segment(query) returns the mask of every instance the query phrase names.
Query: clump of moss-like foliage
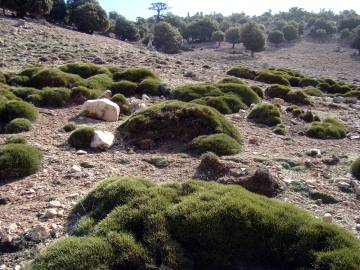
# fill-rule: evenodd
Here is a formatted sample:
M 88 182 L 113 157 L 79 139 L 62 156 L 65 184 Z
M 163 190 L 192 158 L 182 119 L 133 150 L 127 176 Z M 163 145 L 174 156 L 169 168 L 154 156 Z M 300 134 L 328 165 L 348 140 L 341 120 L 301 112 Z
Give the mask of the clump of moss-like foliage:
M 209 83 L 187 84 L 178 87 L 172 91 L 170 96 L 171 98 L 205 105 L 215 108 L 223 114 L 229 114 L 238 112 L 241 109 L 247 109 L 252 104 L 256 104 L 260 102 L 260 98 L 252 88 L 243 83 L 222 83 L 215 84 Z
M 68 140 L 69 145 L 74 148 L 79 149 L 85 149 L 89 148 L 93 138 L 95 130 L 93 128 L 87 127 L 83 127 L 85 128 L 80 128 L 74 131 L 70 136 Z
M 40 253 L 31 265 L 31 270 L 110 269 L 154 269 L 162 267 L 172 269 L 235 269 L 240 265 L 252 267 L 283 269 L 338 269 L 357 270 L 360 262 L 360 242 L 350 233 L 335 225 L 326 223 L 314 218 L 304 211 L 296 207 L 252 193 L 239 186 L 218 184 L 213 182 L 193 181 L 160 185 L 139 178 L 129 177 L 113 177 L 101 182 L 80 201 L 73 212 L 81 216 L 75 227 L 74 235 L 58 240 Z
M 66 73 L 79 75 L 81 77 L 85 79 L 86 79 L 93 76 L 101 74 L 106 74 L 110 76 L 111 77 L 112 75 L 110 71 L 110 70 L 105 67 L 102 67 L 92 63 L 84 63 L 78 62 L 80 63 L 71 63 L 60 66 L 59 67 L 60 70 Z
M 310 96 L 315 96 L 319 97 L 324 95 L 323 94 L 321 90 L 317 88 L 313 87 L 308 87 L 310 88 L 307 88 L 304 90 L 305 94 L 309 95 Z
M 346 132 L 347 134 L 346 128 L 344 124 L 338 120 L 333 118 L 327 118 L 320 122 L 313 122 L 309 129 L 305 133 L 310 137 L 322 139 L 341 139 L 346 137 Z
M 75 130 L 76 128 L 76 124 L 74 123 L 68 123 L 63 126 L 63 130 L 68 133 L 69 132 L 71 132 Z
M 272 85 L 265 90 L 265 93 L 268 97 L 273 98 L 281 98 L 288 102 L 295 104 L 304 105 L 309 105 L 311 104 L 311 100 L 310 98 L 305 92 L 301 91 L 294 91 L 292 90 L 288 87 L 283 85 L 275 84 L 276 85 Z
M 259 73 L 255 79 L 255 80 L 266 83 L 271 84 L 276 84 L 288 86 L 290 85 L 289 81 L 283 76 L 278 74 L 275 74 L 271 72 L 267 71 L 263 71 Z
M 208 135 L 222 133 L 227 135 L 236 141 L 241 144 L 241 137 L 237 129 L 221 114 L 216 110 L 210 107 L 194 103 L 187 103 L 179 101 L 167 101 L 152 106 L 146 109 L 133 114 L 125 123 L 120 126 L 120 135 L 129 143 L 140 147 L 144 141 L 149 142 L 153 145 L 157 145 L 161 143 L 169 141 L 183 143 L 189 143 L 195 138 L 202 135 Z
M 130 106 L 125 96 L 121 94 L 115 94 L 111 99 L 114 103 L 118 104 L 120 108 L 120 112 L 123 114 L 128 115 L 130 114 Z
M 351 168 L 351 172 L 353 176 L 359 180 L 360 180 L 360 158 L 358 158 L 352 163 Z
M 42 153 L 33 147 L 22 143 L 8 143 L 10 144 L 0 145 L 0 182 L 9 179 L 23 177 L 28 176 L 35 173 L 39 170 L 42 158 Z
M 6 123 L 5 129 L 5 133 L 10 134 L 19 133 L 29 131 L 32 129 L 32 124 L 28 119 L 22 118 L 15 118 L 7 124 Z
M 0 106 L 0 120 L 1 120 L 7 123 L 17 118 L 23 118 L 27 119 L 32 122 L 36 120 L 38 113 L 37 109 L 35 108 L 30 104 L 26 102 L 17 100 L 9 100 L 11 101 L 4 102 L 2 106 Z
M 286 135 L 286 129 L 285 125 L 281 124 L 277 124 L 273 130 L 274 133 L 280 135 Z
M 277 84 L 275 84 L 265 89 L 265 95 L 271 98 L 281 98 L 285 100 L 287 95 L 291 90 L 289 87 Z
M 243 67 L 234 67 L 227 71 L 227 73 L 228 75 L 240 78 L 248 79 L 253 80 L 257 75 L 258 74 L 254 71 L 250 69 Z
M 232 155 L 240 153 L 243 147 L 236 140 L 225 134 L 219 133 L 220 134 L 204 135 L 200 136 L 193 139 L 190 145 L 190 149 L 194 152 L 198 154 L 207 153 L 205 152 L 210 152 L 214 153 L 219 156 L 228 155 Z
M 272 104 L 264 103 L 258 105 L 252 110 L 248 116 L 248 119 L 256 123 L 265 124 L 263 125 L 271 126 L 275 126 L 279 124 L 281 124 L 281 113 L 278 107 Z

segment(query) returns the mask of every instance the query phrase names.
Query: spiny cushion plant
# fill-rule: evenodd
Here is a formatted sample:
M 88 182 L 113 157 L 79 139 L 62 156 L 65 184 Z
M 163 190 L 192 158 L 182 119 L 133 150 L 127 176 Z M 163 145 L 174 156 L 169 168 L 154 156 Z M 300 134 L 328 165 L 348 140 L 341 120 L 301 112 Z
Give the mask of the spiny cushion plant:
M 244 67 L 240 67 L 234 67 L 227 71 L 227 73 L 228 75 L 240 78 L 248 79 L 253 80 L 257 75 L 256 71 Z
M 264 98 L 264 91 L 259 86 L 253 85 L 249 87 L 259 96 L 257 97 Z
M 137 83 L 125 80 L 122 80 L 118 82 L 114 82 L 110 88 L 113 94 L 122 94 L 127 97 L 133 96 L 138 94 L 137 89 Z
M 81 82 L 83 79 L 78 75 L 66 73 L 58 69 L 54 68 L 48 68 L 50 69 L 45 69 L 41 70 L 32 77 L 29 81 L 29 85 L 36 88 L 41 89 L 45 87 L 69 87 L 74 86 Z
M 6 144 L 25 144 L 27 143 L 25 138 L 19 135 L 12 135 L 14 136 L 10 136 L 6 138 L 5 143 Z
M 6 123 L 5 129 L 5 133 L 10 134 L 19 133 L 29 131 L 32 129 L 32 125 L 30 121 L 28 119 L 22 118 L 18 118 L 14 119 L 7 124 Z
M 218 84 L 230 83 L 243 84 L 247 84 L 247 83 L 240 79 L 236 77 L 230 76 L 232 77 L 226 77 L 222 79 L 219 82 L 218 80 Z
M 208 152 L 214 153 L 219 156 L 228 155 L 232 155 L 240 153 L 242 149 L 242 146 L 236 140 L 225 134 L 219 133 L 220 134 L 204 135 L 200 136 L 193 139 L 190 145 L 190 149 L 197 154 L 202 154 Z
M 159 96 L 162 94 L 161 91 L 161 82 L 159 79 L 150 77 L 143 80 L 141 82 L 137 87 L 137 93 L 142 94 L 146 94 L 152 96 Z
M 42 106 L 51 107 L 62 107 L 66 105 L 70 102 L 71 92 L 69 89 L 65 88 L 57 88 L 47 87 L 40 91 L 40 94 L 42 98 Z
M 305 93 L 310 96 L 315 96 L 319 97 L 324 95 L 323 94 L 321 90 L 317 88 L 313 87 L 308 87 L 310 88 L 306 88 L 304 91 L 304 93 Z
M 285 100 L 285 99 L 287 95 L 291 90 L 289 87 L 282 85 L 278 84 L 274 84 L 265 89 L 265 95 L 271 98 L 281 98 Z
M 306 77 L 301 80 L 300 85 L 302 87 L 306 87 L 310 86 L 315 87 L 321 82 L 319 80 L 312 78 Z
M 130 111 L 129 104 L 125 96 L 121 94 L 115 94 L 111 99 L 114 103 L 118 104 L 120 108 L 120 112 L 123 114 L 128 115 L 130 114 Z
M 112 85 L 113 81 L 111 77 L 108 76 L 110 75 L 104 74 L 99 74 L 88 78 L 80 83 L 78 83 L 78 85 L 88 87 L 86 88 L 92 89 L 105 90 L 109 89 Z
M 69 145 L 74 148 L 79 149 L 84 149 L 89 148 L 92 140 L 93 139 L 95 130 L 93 128 L 89 127 L 84 127 L 76 130 L 71 134 L 68 140 Z
M 32 122 L 36 120 L 38 113 L 37 109 L 30 104 L 23 101 L 13 100 L 6 103 L 5 103 L 4 107 L 0 108 L 0 119 L 5 122 L 9 122 L 14 119 L 17 118 L 23 118 L 27 119 Z
M 76 124 L 74 123 L 68 123 L 63 126 L 63 130 L 66 132 L 71 132 L 75 130 L 76 128 Z
M 305 92 L 301 91 L 290 91 L 285 97 L 285 99 L 286 101 L 294 104 L 305 105 L 309 105 L 311 104 L 311 100 L 310 98 Z
M 224 133 L 241 143 L 241 137 L 238 131 L 223 115 L 213 108 L 193 103 L 187 103 L 179 101 L 166 101 L 152 106 L 146 109 L 133 114 L 127 121 L 120 126 L 119 132 L 126 142 L 137 145 L 146 140 L 150 140 L 157 144 L 169 141 L 187 143 L 196 137 L 203 135 L 207 135 L 219 133 Z
M 216 86 L 210 83 L 201 83 L 197 84 L 188 84 L 182 85 L 174 89 L 171 93 L 170 97 L 173 99 L 177 99 L 183 101 L 192 101 L 192 100 L 208 96 L 222 96 L 223 92 Z
M 64 72 L 72 74 L 76 74 L 85 79 L 100 74 L 107 74 L 110 76 L 112 76 L 111 72 L 106 67 L 102 67 L 92 63 L 84 63 L 78 62 L 80 63 L 71 63 L 60 66 L 59 67 L 60 70 Z
M 102 94 L 103 92 L 102 90 L 94 89 L 90 89 L 86 87 L 82 86 L 79 86 L 71 89 L 70 100 L 75 103 L 81 104 L 87 100 L 91 99 L 95 99 L 99 98 Z
M 239 186 L 218 184 L 214 182 L 190 181 L 160 185 L 136 177 L 113 177 L 101 182 L 82 199 L 74 209 L 74 213 L 81 216 L 75 227 L 74 235 L 58 240 L 40 253 L 31 265 L 31 270 L 110 269 L 153 269 L 161 267 L 177 270 L 184 269 L 235 269 L 242 265 L 259 268 L 284 269 L 338 269 L 357 270 L 360 263 L 360 242 L 350 233 L 336 225 L 324 223 L 297 207 L 252 193 Z
M 261 100 L 254 90 L 248 86 L 246 85 L 230 83 L 227 83 L 223 84 L 217 84 L 217 86 L 222 92 L 227 93 L 232 93 L 236 95 L 248 106 L 259 103 Z
M 344 124 L 338 120 L 333 118 L 327 118 L 320 122 L 313 122 L 306 132 L 306 134 L 310 137 L 322 139 L 341 139 L 346 137 L 346 128 Z
M 278 107 L 272 104 L 264 103 L 258 105 L 252 110 L 248 116 L 248 117 L 251 121 L 269 126 L 277 126 L 275 125 L 281 124 L 281 113 Z
M 289 81 L 283 76 L 269 71 L 262 71 L 256 76 L 255 80 L 258 81 L 270 84 L 276 84 L 288 86 L 290 85 Z
M 286 135 L 286 129 L 285 125 L 281 124 L 277 124 L 273 130 L 274 133 L 280 135 Z
M 205 97 L 193 100 L 191 102 L 199 104 L 206 105 L 212 107 L 216 109 L 223 114 L 230 114 L 239 112 L 240 109 L 246 110 L 248 108 L 239 97 L 234 94 L 224 94 L 226 95 L 211 97 Z
M 359 180 L 360 180 L 360 158 L 358 158 L 352 163 L 351 168 L 351 172 L 353 176 Z
M 5 84 L 6 84 L 7 81 L 5 76 L 1 71 L 0 74 L 0 83 Z
M 113 77 L 115 81 L 119 81 L 124 80 L 131 81 L 136 83 L 140 83 L 142 81 L 147 78 L 153 78 L 157 79 L 158 77 L 151 69 L 145 68 L 127 68 L 123 70 L 114 74 Z
M 0 146 L 0 181 L 9 179 L 13 178 L 24 177 L 35 173 L 39 170 L 42 158 L 42 154 L 38 150 L 33 147 L 29 145 L 21 144 L 7 144 Z

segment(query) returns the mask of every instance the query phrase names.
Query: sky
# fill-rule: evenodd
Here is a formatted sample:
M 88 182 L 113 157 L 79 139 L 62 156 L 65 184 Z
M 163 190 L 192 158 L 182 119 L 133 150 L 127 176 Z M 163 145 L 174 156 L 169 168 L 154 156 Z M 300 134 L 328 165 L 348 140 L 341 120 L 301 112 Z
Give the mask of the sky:
M 271 9 L 273 12 L 286 11 L 292 7 L 298 7 L 303 8 L 309 11 L 313 11 L 317 12 L 321 9 L 331 9 L 336 12 L 348 9 L 353 9 L 360 13 L 360 1 L 356 0 L 249 0 L 243 1 L 239 0 L 157 0 L 98 0 L 107 11 L 116 11 L 129 19 L 134 20 L 138 17 L 144 17 L 146 18 L 152 16 L 154 13 L 148 9 L 150 3 L 159 1 L 167 3 L 171 8 L 170 12 L 182 16 L 186 16 L 189 11 L 190 15 L 202 10 L 206 14 L 213 12 L 221 13 L 224 15 L 229 15 L 233 13 L 237 13 L 244 12 L 249 15 L 259 15 Z

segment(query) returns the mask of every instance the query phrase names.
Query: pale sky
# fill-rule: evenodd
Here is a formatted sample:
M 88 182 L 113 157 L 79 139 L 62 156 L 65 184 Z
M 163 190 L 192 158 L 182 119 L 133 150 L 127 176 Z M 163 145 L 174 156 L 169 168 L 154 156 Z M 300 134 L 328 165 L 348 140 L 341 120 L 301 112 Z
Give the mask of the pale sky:
M 206 14 L 213 12 L 221 13 L 224 15 L 229 15 L 233 13 L 244 12 L 250 15 L 259 15 L 271 9 L 274 12 L 280 11 L 285 11 L 292 7 L 298 7 L 303 8 L 309 11 L 313 11 L 317 12 L 321 9 L 331 9 L 336 12 L 348 9 L 353 9 L 360 13 L 360 0 L 275 0 L 248 0 L 244 1 L 238 0 L 183 0 L 98 0 L 107 11 L 116 11 L 130 19 L 134 20 L 137 17 L 151 17 L 154 13 L 148 10 L 148 8 L 152 2 L 164 2 L 172 7 L 171 12 L 181 16 L 186 16 L 187 12 L 193 14 L 198 11 L 202 11 Z

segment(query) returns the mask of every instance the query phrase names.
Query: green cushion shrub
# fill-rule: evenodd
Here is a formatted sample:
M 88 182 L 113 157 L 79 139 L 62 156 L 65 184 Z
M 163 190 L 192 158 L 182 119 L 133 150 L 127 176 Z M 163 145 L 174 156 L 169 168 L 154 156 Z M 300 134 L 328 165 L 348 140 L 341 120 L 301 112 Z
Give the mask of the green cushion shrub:
M 319 80 L 312 78 L 304 77 L 306 78 L 302 78 L 300 82 L 300 86 L 303 87 L 310 87 L 308 86 L 316 87 L 320 82 Z
M 45 87 L 65 87 L 70 88 L 82 82 L 82 78 L 78 75 L 77 75 L 66 73 L 56 68 L 50 68 L 48 69 L 43 69 L 41 70 L 32 77 L 29 82 L 29 85 L 36 88 L 41 89 Z
M 42 158 L 42 154 L 36 149 L 31 146 L 23 144 L 8 144 L 0 146 L 0 181 L 3 180 L 28 176 L 35 173 L 39 170 Z
M 170 140 L 173 142 L 183 142 L 187 143 L 196 137 L 202 135 L 208 135 L 218 133 L 223 133 L 228 135 L 240 143 L 241 137 L 238 131 L 223 115 L 213 108 L 193 103 L 187 103 L 179 101 L 167 101 L 162 102 L 140 111 L 130 116 L 128 120 L 120 126 L 119 132 L 122 137 L 128 142 L 136 145 L 145 140 L 150 140 L 156 143 L 162 143 Z
M 121 94 L 127 97 L 133 96 L 139 94 L 137 91 L 137 87 L 138 87 L 137 83 L 125 80 L 121 80 L 123 81 L 115 82 L 113 83 L 110 88 L 113 94 Z
M 327 118 L 320 122 L 313 122 L 311 126 L 308 129 L 306 133 L 310 137 L 322 139 L 341 139 L 346 137 L 346 128 L 343 123 L 342 123 L 336 119 L 332 118 Z
M 317 88 L 313 87 L 309 87 L 305 89 L 304 92 L 305 93 L 310 96 L 315 96 L 319 97 L 324 95 L 323 94 L 321 90 Z
M 282 85 L 278 84 L 274 84 L 267 88 L 266 87 L 265 94 L 265 95 L 271 98 L 281 98 L 285 100 L 287 95 L 291 90 L 289 87 Z
M 43 96 L 39 93 L 37 94 L 32 94 L 28 96 L 26 96 L 28 97 L 24 100 L 36 106 L 38 106 L 38 107 L 43 105 Z
M 214 153 L 219 156 L 228 155 L 232 155 L 240 153 L 242 149 L 242 146 L 236 140 L 225 134 L 219 133 L 220 134 L 204 135 L 200 136 L 193 139 L 190 145 L 190 149 L 194 152 L 198 154 L 202 154 L 208 152 Z
M 42 98 L 42 106 L 51 107 L 61 107 L 65 106 L 70 102 L 71 92 L 68 88 L 57 88 L 47 87 L 40 91 Z
M 256 76 L 257 75 L 256 71 L 243 67 L 234 67 L 227 71 L 227 75 L 228 75 L 240 78 L 248 79 L 253 80 Z
M 287 78 L 290 84 L 290 86 L 295 87 L 300 87 L 301 83 L 301 78 L 292 76 L 291 76 Z
M 302 91 L 289 91 L 285 97 L 285 100 L 288 102 L 295 104 L 304 105 L 309 105 L 311 104 L 311 100 L 309 96 L 305 93 Z
M 252 110 L 248 116 L 249 117 L 247 118 L 256 123 L 258 123 L 270 126 L 276 126 L 277 124 L 281 124 L 281 115 L 280 111 L 278 107 L 272 104 L 263 103 L 258 105 Z
M 325 223 L 293 205 L 287 204 L 252 193 L 237 185 L 224 185 L 212 182 L 188 181 L 158 185 L 152 182 L 133 177 L 113 177 L 99 183 L 78 203 L 73 212 L 82 217 L 76 226 L 75 235 L 58 240 L 42 251 L 31 265 L 32 270 L 109 269 L 153 269 L 164 267 L 171 269 L 236 269 L 241 265 L 250 266 L 244 268 L 275 269 L 336 269 L 357 270 L 360 263 L 360 242 L 355 236 L 336 225 Z
M 95 130 L 93 128 L 89 127 L 83 127 L 85 128 L 80 128 L 74 131 L 70 136 L 68 140 L 69 145 L 74 148 L 79 149 L 85 149 L 89 148 L 92 140 L 93 139 Z
M 82 86 L 79 86 L 71 89 L 70 99 L 72 102 L 81 104 L 87 100 L 92 99 L 96 99 L 100 97 L 102 95 L 103 91 L 103 90 L 94 89 L 90 89 L 86 87 Z
M 65 64 L 61 66 L 59 66 L 59 69 L 64 72 L 78 75 L 83 78 L 86 79 L 93 76 L 100 74 L 106 74 L 110 76 L 112 76 L 111 72 L 106 68 L 97 65 L 92 63 L 68 63 L 70 64 Z
M 90 89 L 105 90 L 110 89 L 113 83 L 112 78 L 108 77 L 110 76 L 106 74 L 99 74 L 88 78 L 81 83 L 81 85 L 86 87 Z
M 216 109 L 223 114 L 230 114 L 239 112 L 240 109 L 247 109 L 248 107 L 239 97 L 234 94 L 226 94 L 222 96 L 209 97 L 205 97 L 193 100 L 192 102 L 199 104 L 206 105 L 212 107 Z
M 290 85 L 289 81 L 283 76 L 269 71 L 262 71 L 256 76 L 255 80 L 258 81 L 270 84 L 276 84 L 288 86 Z
M 278 135 L 286 135 L 286 129 L 285 125 L 281 124 L 277 124 L 273 130 L 274 133 Z
M 25 144 L 27 143 L 25 138 L 19 135 L 14 135 L 7 137 L 5 141 L 5 144 Z
M 161 91 L 161 83 L 159 79 L 153 78 L 145 78 L 137 87 L 136 92 L 139 94 L 146 94 L 150 96 L 159 96 L 162 94 Z
M 151 69 L 145 68 L 127 68 L 123 70 L 114 74 L 113 77 L 115 81 L 123 81 L 121 80 L 131 81 L 136 83 L 140 83 L 142 81 L 147 78 L 153 78 L 158 79 L 158 77 Z
M 359 180 L 360 180 L 360 158 L 358 158 L 352 163 L 351 168 L 351 172 L 353 176 Z
M 264 98 L 264 92 L 261 87 L 253 85 L 249 87 L 261 98 Z
M 129 104 L 125 96 L 121 94 L 115 94 L 111 99 L 114 103 L 118 104 L 120 108 L 120 112 L 123 114 L 128 115 L 130 114 L 130 111 Z
M 39 92 L 39 90 L 35 88 L 27 87 L 15 87 L 17 88 L 13 88 L 12 92 L 18 97 L 24 100 L 26 100 L 28 96 L 36 94 L 40 93 Z
M 29 131 L 32 129 L 32 125 L 30 121 L 28 119 L 22 118 L 18 118 L 14 119 L 7 124 L 6 123 L 5 129 L 5 133 L 10 134 L 19 133 Z
M 35 121 L 38 115 L 38 111 L 35 107 L 28 103 L 23 101 L 22 101 L 15 100 L 7 102 L 4 106 L 2 110 L 0 107 L 0 119 L 5 122 L 9 122 L 14 119 L 19 118 L 23 118 L 27 119 L 32 122 Z
M 66 132 L 71 132 L 75 130 L 76 128 L 76 124 L 74 123 L 68 123 L 63 126 L 63 130 Z
M 239 78 L 231 76 L 232 77 L 228 77 L 221 79 L 223 80 L 218 81 L 218 84 L 231 83 L 242 84 L 246 84 L 244 85 L 248 84 Z
M 253 89 L 246 85 L 237 84 L 231 83 L 227 83 L 225 84 L 218 84 L 217 86 L 222 92 L 227 93 L 233 93 L 241 98 L 242 101 L 248 106 L 252 105 L 250 104 L 255 104 L 260 103 L 261 99 L 259 97 Z
M 208 96 L 222 96 L 224 93 L 216 86 L 210 83 L 200 83 L 198 84 L 187 84 L 176 87 L 171 93 L 170 98 L 175 99 L 177 99 L 183 101 L 192 101 L 192 100 Z

